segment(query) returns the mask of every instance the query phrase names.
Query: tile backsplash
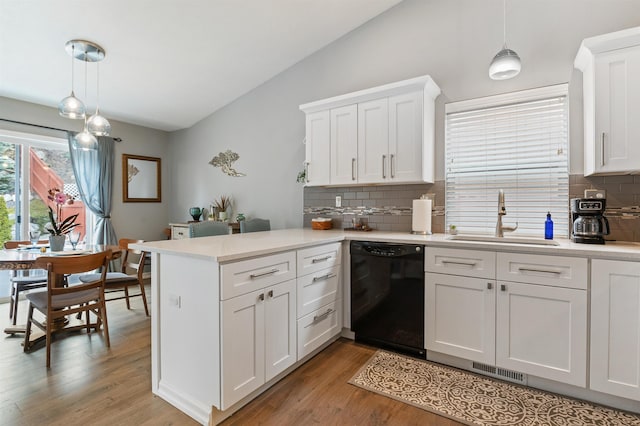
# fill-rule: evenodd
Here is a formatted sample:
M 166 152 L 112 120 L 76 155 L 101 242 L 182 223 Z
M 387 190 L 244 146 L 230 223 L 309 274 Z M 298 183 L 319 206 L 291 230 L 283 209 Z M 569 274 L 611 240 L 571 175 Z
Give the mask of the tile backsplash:
M 444 193 L 444 181 L 437 181 L 433 184 L 389 185 L 342 187 L 308 187 L 304 189 L 304 227 L 310 227 L 312 218 L 321 216 L 332 218 L 334 228 L 351 227 L 351 219 L 357 217 L 374 229 L 387 231 L 410 232 L 412 221 L 411 213 L 412 201 L 424 194 L 429 194 L 433 199 L 432 232 L 443 233 L 445 224 Z M 597 189 L 606 191 L 607 205 L 606 215 L 610 221 L 611 235 L 606 239 L 640 242 L 640 176 L 611 176 L 585 177 L 581 175 L 570 175 L 569 198 L 583 197 L 585 189 Z M 336 207 L 336 196 L 341 196 L 341 207 Z

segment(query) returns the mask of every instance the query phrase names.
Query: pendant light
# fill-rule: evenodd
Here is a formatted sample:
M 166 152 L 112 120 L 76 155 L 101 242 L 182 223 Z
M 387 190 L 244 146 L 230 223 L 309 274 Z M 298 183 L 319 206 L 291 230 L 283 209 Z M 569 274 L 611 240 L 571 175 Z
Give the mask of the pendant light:
M 82 101 L 75 96 L 74 91 L 74 63 L 73 63 L 75 56 L 75 46 L 72 45 L 71 62 L 71 72 L 72 88 L 70 96 L 66 97 L 60 101 L 58 106 L 59 114 L 65 118 L 76 119 L 80 119 L 85 118 L 85 106 Z
M 72 146 L 74 149 L 85 150 L 83 151 L 97 150 L 98 142 L 95 136 L 88 131 L 88 121 L 85 114 L 84 126 L 83 131 L 75 135 L 72 140 Z M 85 61 L 85 99 L 87 94 L 87 61 Z
M 512 78 L 518 75 L 521 69 L 521 62 L 520 58 L 515 51 L 507 48 L 506 41 L 506 0 L 503 0 L 503 48 L 496 54 L 491 63 L 489 69 L 489 75 L 492 80 L 503 80 Z
M 99 108 L 99 61 L 97 64 L 97 81 L 96 110 L 94 114 L 88 119 L 87 126 L 89 132 L 96 136 L 108 136 L 111 130 L 111 126 L 108 120 L 104 117 L 100 115 Z

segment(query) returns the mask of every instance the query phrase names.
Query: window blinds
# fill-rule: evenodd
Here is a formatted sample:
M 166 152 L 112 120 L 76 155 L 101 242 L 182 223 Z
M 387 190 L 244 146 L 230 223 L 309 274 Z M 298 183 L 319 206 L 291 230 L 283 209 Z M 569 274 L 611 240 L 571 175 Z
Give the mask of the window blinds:
M 568 110 L 566 84 L 517 93 L 519 96 L 507 95 L 448 104 L 446 113 L 445 172 L 446 225 L 455 225 L 461 233 L 494 233 L 497 219 L 498 191 L 504 189 L 507 216 L 503 216 L 503 225 L 509 226 L 519 225 L 516 234 L 544 236 L 544 223 L 548 210 L 553 215 L 555 236 L 569 237 L 568 166 Z

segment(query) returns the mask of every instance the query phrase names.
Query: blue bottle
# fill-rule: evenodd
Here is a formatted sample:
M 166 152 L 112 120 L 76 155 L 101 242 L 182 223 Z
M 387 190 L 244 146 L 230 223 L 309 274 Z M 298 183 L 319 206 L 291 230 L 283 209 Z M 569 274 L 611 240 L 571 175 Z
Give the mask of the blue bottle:
M 547 216 L 545 223 L 545 239 L 549 239 L 549 240 L 553 239 L 553 220 L 552 222 L 550 211 L 549 213 L 548 211 Z

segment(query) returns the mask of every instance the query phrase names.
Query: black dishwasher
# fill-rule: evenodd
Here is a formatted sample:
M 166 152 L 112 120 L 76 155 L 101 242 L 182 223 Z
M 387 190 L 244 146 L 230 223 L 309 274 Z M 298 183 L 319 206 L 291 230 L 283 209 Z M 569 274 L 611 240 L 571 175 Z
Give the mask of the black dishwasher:
M 370 242 L 352 241 L 350 246 L 351 264 L 351 327 L 357 341 L 405 353 L 420 358 L 426 358 L 426 351 L 424 347 L 424 306 L 425 302 L 424 267 L 424 246 Z

